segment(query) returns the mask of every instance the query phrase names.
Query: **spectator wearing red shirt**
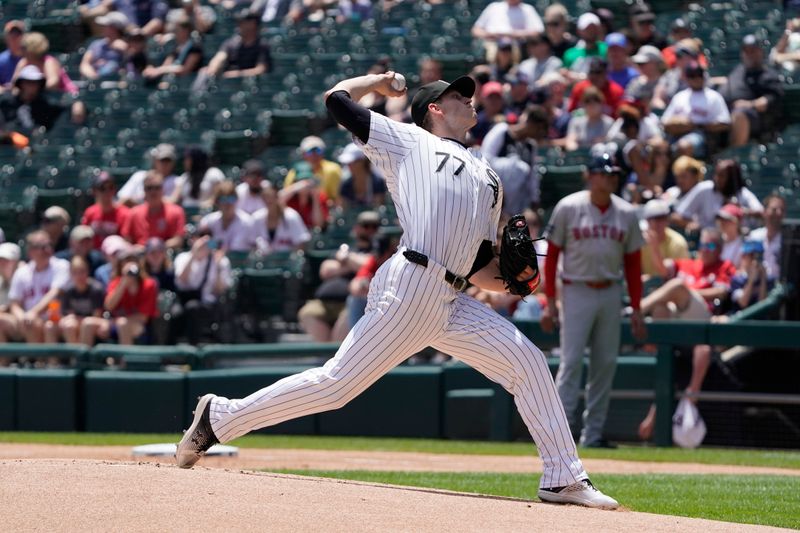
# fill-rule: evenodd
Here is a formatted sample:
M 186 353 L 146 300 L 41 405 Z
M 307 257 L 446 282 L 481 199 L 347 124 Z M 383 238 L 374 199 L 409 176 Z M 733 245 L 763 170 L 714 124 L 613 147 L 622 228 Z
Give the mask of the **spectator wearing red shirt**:
M 122 231 L 122 236 L 133 243 L 144 245 L 151 237 L 158 237 L 165 241 L 166 246 L 173 249 L 182 247 L 185 228 L 185 214 L 182 207 L 163 200 L 163 178 L 158 174 L 150 172 L 144 180 L 145 199 L 144 203 L 131 209 Z
M 607 62 L 601 58 L 597 57 L 591 59 L 588 72 L 587 79 L 580 81 L 574 86 L 570 96 L 568 111 L 572 112 L 580 106 L 582 94 L 589 86 L 595 86 L 605 96 L 605 101 L 603 112 L 608 115 L 616 118 L 617 110 L 623 99 L 624 95 L 624 89 L 618 84 L 608 79 L 607 74 Z
M 147 275 L 139 257 L 134 251 L 128 251 L 122 257 L 107 290 L 103 306 L 111 314 L 111 318 L 86 317 L 81 324 L 80 333 L 81 343 L 92 346 L 98 338 L 106 341 L 115 331 L 120 345 L 133 345 L 136 339 L 145 333 L 150 320 L 158 315 L 157 306 L 158 287 L 156 281 Z
M 281 190 L 278 198 L 287 206 L 298 212 L 307 228 L 314 228 L 323 229 L 327 224 L 329 214 L 328 197 L 322 188 L 318 179 L 314 176 L 310 166 L 302 165 L 297 170 L 295 181 Z
M 81 220 L 81 224 L 91 227 L 94 232 L 93 249 L 100 249 L 103 241 L 108 235 L 119 235 L 124 226 L 130 211 L 128 207 L 114 202 L 116 187 L 112 177 L 107 172 L 103 171 L 94 178 L 92 186 L 92 192 L 96 202 L 86 209 Z
M 715 228 L 706 228 L 702 230 L 697 259 L 665 260 L 665 266 L 671 279 L 642 300 L 641 309 L 643 313 L 649 314 L 654 318 L 674 318 L 696 320 L 710 319 L 716 301 L 724 299 L 729 295 L 731 280 L 735 273 L 735 267 L 730 262 L 721 260 L 723 240 L 719 231 Z

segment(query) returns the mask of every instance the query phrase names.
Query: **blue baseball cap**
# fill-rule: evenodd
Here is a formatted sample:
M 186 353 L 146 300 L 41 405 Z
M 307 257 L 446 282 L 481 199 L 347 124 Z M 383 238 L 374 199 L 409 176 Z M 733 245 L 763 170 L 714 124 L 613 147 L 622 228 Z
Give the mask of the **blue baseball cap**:
M 615 156 L 610 153 L 602 153 L 593 156 L 587 166 L 588 171 L 591 173 L 612 174 L 616 174 L 621 172 L 621 168 L 617 164 Z
M 623 47 L 627 47 L 628 43 L 627 39 L 624 34 L 617 32 L 608 34 L 605 38 L 606 45 L 610 47 L 613 46 Z

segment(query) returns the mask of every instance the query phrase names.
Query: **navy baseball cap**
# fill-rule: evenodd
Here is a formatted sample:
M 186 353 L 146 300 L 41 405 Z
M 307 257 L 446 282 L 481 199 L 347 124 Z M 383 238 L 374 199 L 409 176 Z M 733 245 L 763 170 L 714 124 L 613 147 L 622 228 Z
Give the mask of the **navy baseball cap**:
M 417 92 L 413 98 L 411 105 L 411 113 L 413 122 L 417 125 L 421 127 L 428 110 L 428 105 L 436 101 L 449 91 L 457 91 L 463 96 L 471 98 L 474 93 L 476 85 L 474 80 L 468 76 L 461 76 L 451 83 L 440 80 L 423 85 Z
M 617 165 L 615 155 L 608 153 L 602 153 L 592 157 L 587 167 L 588 171 L 591 173 L 614 174 L 621 173 L 621 168 Z

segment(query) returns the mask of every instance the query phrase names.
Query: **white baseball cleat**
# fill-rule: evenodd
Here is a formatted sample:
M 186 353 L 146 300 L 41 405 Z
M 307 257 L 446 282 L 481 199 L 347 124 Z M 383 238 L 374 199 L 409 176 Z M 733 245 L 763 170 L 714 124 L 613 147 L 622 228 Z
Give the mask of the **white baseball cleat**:
M 543 502 L 550 503 L 575 504 L 593 508 L 608 509 L 616 509 L 620 506 L 616 500 L 604 494 L 593 486 L 589 479 L 584 479 L 564 487 L 540 488 L 538 492 L 538 496 Z
M 212 429 L 209 416 L 210 408 L 210 401 L 216 396 L 212 394 L 207 394 L 200 397 L 196 408 L 194 412 L 194 419 L 189 429 L 185 431 L 184 436 L 178 444 L 175 455 L 177 464 L 180 468 L 191 468 L 205 453 L 211 447 L 219 442 L 215 436 Z

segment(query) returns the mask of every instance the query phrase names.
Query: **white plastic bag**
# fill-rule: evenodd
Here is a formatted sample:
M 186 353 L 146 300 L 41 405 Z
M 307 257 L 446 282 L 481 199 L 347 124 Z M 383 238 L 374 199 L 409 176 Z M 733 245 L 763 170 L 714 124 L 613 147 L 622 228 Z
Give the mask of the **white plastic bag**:
M 706 434 L 706 426 L 695 404 L 683 397 L 679 402 L 672 419 L 673 425 L 673 442 L 679 446 L 685 448 L 696 448 L 701 444 Z

